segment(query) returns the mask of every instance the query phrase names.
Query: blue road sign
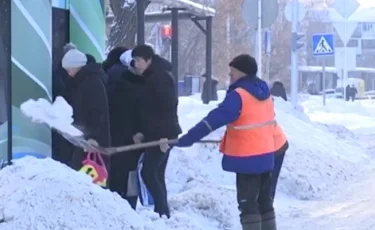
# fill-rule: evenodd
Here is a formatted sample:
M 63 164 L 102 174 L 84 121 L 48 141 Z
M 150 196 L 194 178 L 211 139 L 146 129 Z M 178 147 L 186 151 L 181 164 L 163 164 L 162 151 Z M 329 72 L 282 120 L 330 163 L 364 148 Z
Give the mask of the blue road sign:
M 314 34 L 312 37 L 312 47 L 313 55 L 317 57 L 322 56 L 332 56 L 335 54 L 334 49 L 335 48 L 334 43 L 334 35 L 332 34 Z

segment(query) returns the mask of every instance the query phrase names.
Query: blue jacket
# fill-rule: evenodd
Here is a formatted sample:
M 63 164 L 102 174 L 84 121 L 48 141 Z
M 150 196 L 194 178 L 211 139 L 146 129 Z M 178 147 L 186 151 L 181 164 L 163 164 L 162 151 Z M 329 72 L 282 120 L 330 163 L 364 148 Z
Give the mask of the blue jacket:
M 246 76 L 231 84 L 227 92 L 225 99 L 202 120 L 192 128 L 184 135 L 180 138 L 178 144 L 175 146 L 182 147 L 189 147 L 200 140 L 211 132 L 223 126 L 230 124 L 239 118 L 242 107 L 242 101 L 240 95 L 234 90 L 239 87 L 244 89 L 260 101 L 268 99 L 271 96 L 270 91 L 266 82 L 256 77 Z M 274 165 L 274 153 L 270 153 L 264 155 L 246 158 L 231 157 L 224 155 L 222 163 L 223 170 L 232 172 L 250 174 L 258 174 L 273 170 Z

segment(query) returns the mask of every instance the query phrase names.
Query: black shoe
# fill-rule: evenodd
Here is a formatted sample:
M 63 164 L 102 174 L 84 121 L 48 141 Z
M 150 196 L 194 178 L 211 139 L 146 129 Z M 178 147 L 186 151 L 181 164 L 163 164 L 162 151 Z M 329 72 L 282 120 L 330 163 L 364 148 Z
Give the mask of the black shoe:
M 131 197 L 127 197 L 125 198 L 128 202 L 132 208 L 132 209 L 136 210 L 137 202 L 138 198 L 137 196 L 133 196 Z
M 167 206 L 160 210 L 159 209 L 155 207 L 154 210 L 154 212 L 159 214 L 160 217 L 164 216 L 163 215 L 167 217 L 169 220 L 170 216 L 170 213 L 168 205 Z

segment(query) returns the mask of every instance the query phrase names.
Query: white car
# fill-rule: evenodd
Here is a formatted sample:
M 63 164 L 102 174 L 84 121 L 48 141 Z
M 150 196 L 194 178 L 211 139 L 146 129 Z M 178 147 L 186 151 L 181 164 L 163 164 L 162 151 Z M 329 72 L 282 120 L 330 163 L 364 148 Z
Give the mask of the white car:
M 367 99 L 375 99 L 375 90 L 371 90 L 373 91 L 368 91 L 364 93 L 364 97 Z
M 327 98 L 340 98 L 342 97 L 342 93 L 334 89 L 326 89 L 325 92 Z M 318 94 L 323 95 L 323 91 Z

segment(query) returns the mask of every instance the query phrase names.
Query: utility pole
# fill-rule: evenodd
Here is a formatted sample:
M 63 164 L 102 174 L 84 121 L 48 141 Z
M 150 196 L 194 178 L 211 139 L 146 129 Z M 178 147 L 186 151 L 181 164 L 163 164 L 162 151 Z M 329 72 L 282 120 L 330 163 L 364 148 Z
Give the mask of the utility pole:
M 299 31 L 299 8 L 300 4 L 298 0 L 292 0 L 292 15 L 291 19 L 292 25 L 292 38 L 291 45 L 292 43 L 291 60 L 291 101 L 294 107 L 296 108 L 298 103 L 298 91 L 299 79 L 298 58 L 298 50 L 304 46 L 304 43 L 299 40 L 305 36 L 297 31 Z
M 258 0 L 258 18 L 257 37 L 257 51 L 258 77 L 261 78 L 262 78 L 262 1 L 260 0 Z M 264 0 L 263 1 L 264 3 Z

